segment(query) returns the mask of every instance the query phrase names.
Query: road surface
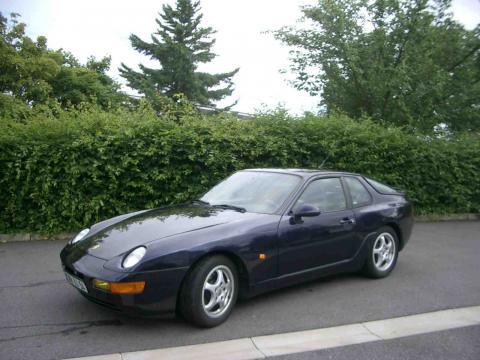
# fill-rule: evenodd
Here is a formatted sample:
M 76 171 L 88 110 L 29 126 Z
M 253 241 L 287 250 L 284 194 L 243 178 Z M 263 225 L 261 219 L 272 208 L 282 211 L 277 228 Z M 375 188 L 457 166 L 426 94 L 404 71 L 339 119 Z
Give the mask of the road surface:
M 18 242 L 0 244 L 0 359 L 25 360 L 59 359 L 187 345 L 335 326 L 468 306 L 480 305 L 480 222 L 416 223 L 411 240 L 400 256 L 396 268 L 389 278 L 374 281 L 355 274 L 332 277 L 266 294 L 238 304 L 228 321 L 221 326 L 211 329 L 198 329 L 178 319 L 164 320 L 130 318 L 90 303 L 64 280 L 58 255 L 65 242 L 57 241 Z M 417 336 L 306 353 L 287 355 L 278 359 L 349 358 L 361 359 L 446 358 L 480 358 L 478 342 L 480 331 L 478 325 Z

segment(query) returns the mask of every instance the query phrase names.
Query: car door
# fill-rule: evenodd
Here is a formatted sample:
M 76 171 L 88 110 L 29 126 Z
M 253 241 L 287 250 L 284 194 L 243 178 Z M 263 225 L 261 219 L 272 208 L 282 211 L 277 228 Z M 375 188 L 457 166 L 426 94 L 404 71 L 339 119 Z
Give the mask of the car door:
M 349 205 L 341 177 L 316 178 L 309 183 L 298 197 L 291 209 L 281 219 L 278 232 L 279 238 L 279 276 L 284 275 L 331 264 L 347 259 L 353 256 L 355 245 L 358 241 L 355 232 L 355 216 Z M 303 204 L 309 204 L 318 207 L 321 211 L 320 215 L 312 217 L 302 217 L 299 221 L 295 221 L 291 211 Z

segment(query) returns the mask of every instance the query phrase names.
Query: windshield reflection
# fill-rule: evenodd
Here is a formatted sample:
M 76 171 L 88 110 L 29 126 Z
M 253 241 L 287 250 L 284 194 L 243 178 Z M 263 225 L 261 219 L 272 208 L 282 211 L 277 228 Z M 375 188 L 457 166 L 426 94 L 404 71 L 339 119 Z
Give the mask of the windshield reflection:
M 288 197 L 298 185 L 301 181 L 300 177 L 290 174 L 269 172 L 249 171 L 242 171 L 234 174 L 215 186 L 200 199 L 212 205 L 219 205 L 226 204 L 242 208 L 249 212 L 272 214 L 277 212 Z

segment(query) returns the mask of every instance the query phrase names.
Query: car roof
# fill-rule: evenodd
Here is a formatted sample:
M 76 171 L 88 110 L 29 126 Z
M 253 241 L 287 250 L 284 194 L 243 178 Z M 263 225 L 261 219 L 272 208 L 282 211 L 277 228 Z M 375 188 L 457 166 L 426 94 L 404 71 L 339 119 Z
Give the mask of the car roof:
M 324 169 L 304 169 L 290 168 L 286 169 L 278 168 L 254 168 L 252 169 L 245 169 L 240 171 L 261 172 L 273 172 L 278 173 L 291 174 L 300 176 L 304 178 L 309 178 L 313 176 L 322 175 L 343 175 L 362 176 L 356 173 L 337 171 Z

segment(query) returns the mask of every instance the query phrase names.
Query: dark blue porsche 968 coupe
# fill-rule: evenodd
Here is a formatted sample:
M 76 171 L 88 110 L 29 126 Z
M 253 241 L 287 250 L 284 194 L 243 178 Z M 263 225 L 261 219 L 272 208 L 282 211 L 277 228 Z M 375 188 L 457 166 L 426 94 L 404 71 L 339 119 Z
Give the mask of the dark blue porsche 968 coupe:
M 252 169 L 237 172 L 215 186 L 199 199 L 183 204 L 125 214 L 93 225 L 83 230 L 65 246 L 61 253 L 61 260 L 67 281 L 88 299 L 104 306 L 129 313 L 145 315 L 159 315 L 179 313 L 194 324 L 205 327 L 216 326 L 227 319 L 240 295 L 245 298 L 264 292 L 336 273 L 362 270 L 368 276 L 375 278 L 387 277 L 395 267 L 399 253 L 409 240 L 413 223 L 412 206 L 402 192 L 361 175 L 343 172 L 293 169 Z

